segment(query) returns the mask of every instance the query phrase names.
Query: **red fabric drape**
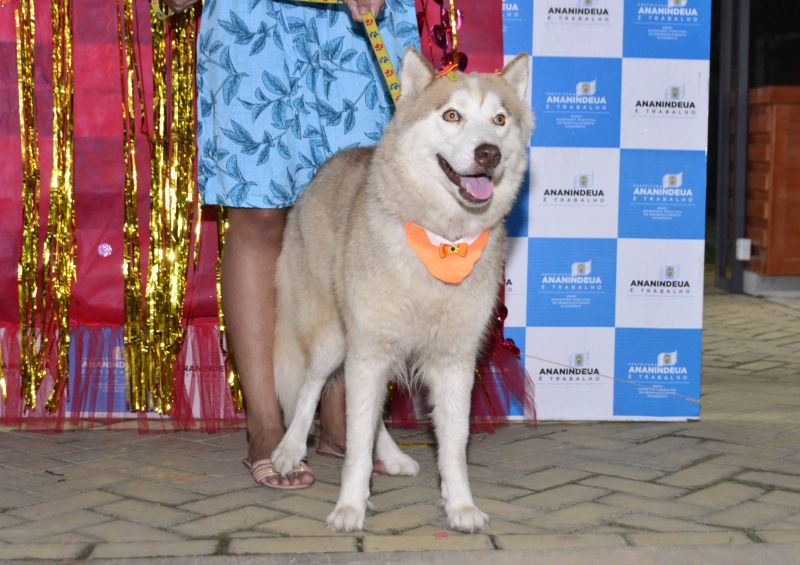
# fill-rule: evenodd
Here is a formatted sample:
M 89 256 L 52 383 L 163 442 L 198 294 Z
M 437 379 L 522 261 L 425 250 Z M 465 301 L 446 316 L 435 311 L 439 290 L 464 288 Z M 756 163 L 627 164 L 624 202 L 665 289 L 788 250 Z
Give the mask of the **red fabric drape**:
M 71 383 L 68 404 L 50 415 L 42 407 L 49 391 L 46 380 L 37 409 L 26 414 L 27 425 L 47 429 L 60 429 L 66 416 L 76 425 L 82 421 L 108 422 L 114 414 L 124 412 L 124 359 L 122 351 L 123 296 L 123 207 L 124 181 L 122 99 L 116 1 L 73 0 L 75 98 L 74 103 L 74 185 L 77 239 L 77 281 L 73 288 L 70 314 L 72 329 Z M 8 386 L 6 402 L 0 402 L 0 422 L 19 425 L 24 414 L 19 389 L 19 313 L 17 271 L 20 254 L 22 219 L 20 189 L 22 178 L 14 13 L 15 0 L 0 8 L 0 150 L 4 158 L 0 160 L 0 345 Z M 210 430 L 242 423 L 242 415 L 235 412 L 225 376 L 218 332 L 215 263 L 217 254 L 215 209 L 203 210 L 202 233 L 198 266 L 189 273 L 185 311 L 189 331 L 175 369 L 175 404 L 170 425 L 187 428 L 196 424 Z M 35 92 L 37 104 L 42 194 L 40 239 L 44 239 L 51 163 L 52 98 L 50 0 L 36 0 L 36 47 Z M 458 38 L 460 51 L 468 55 L 468 71 L 493 71 L 503 66 L 501 3 L 476 0 L 457 0 L 463 16 Z M 150 153 L 148 141 L 150 114 L 136 126 L 141 254 L 146 260 L 149 236 L 147 232 Z M 152 79 L 148 0 L 136 0 L 138 35 L 138 59 L 142 73 L 146 108 L 152 108 Z M 427 36 L 440 20 L 441 5 L 431 0 L 416 0 L 421 23 L 422 50 L 437 66 L 443 53 Z M 420 404 L 397 391 L 393 412 L 397 423 L 419 417 Z M 485 392 L 480 391 L 476 406 L 487 405 Z

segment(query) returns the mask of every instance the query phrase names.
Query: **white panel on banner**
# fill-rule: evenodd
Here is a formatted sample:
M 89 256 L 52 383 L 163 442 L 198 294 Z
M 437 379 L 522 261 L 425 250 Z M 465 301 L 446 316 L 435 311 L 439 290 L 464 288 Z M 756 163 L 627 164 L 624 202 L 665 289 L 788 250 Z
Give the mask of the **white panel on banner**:
M 616 327 L 655 328 L 702 328 L 704 240 L 667 240 L 619 239 L 617 253 L 618 263 L 617 280 Z
M 505 60 L 524 50 L 532 54 L 531 103 L 536 117 L 529 176 L 507 225 L 513 243 L 506 282 L 508 313 L 506 332 L 522 350 L 535 385 L 540 419 L 678 419 L 699 417 L 700 370 L 711 4 L 710 0 L 524 0 L 503 2 Z M 527 286 L 522 293 L 518 284 L 525 279 Z
M 612 411 L 614 395 L 614 328 L 575 328 L 529 327 L 526 334 L 526 367 L 534 382 L 537 404 L 537 416 L 542 419 L 605 420 L 613 417 Z
M 623 0 L 541 0 L 534 2 L 533 31 L 533 54 L 537 56 L 613 57 L 621 57 L 623 45 Z
M 709 61 L 631 59 L 622 59 L 621 146 L 629 148 L 682 149 L 705 150 L 707 146 L 709 74 Z
M 535 147 L 532 152 L 531 167 L 531 198 L 528 233 L 532 236 L 546 237 L 557 233 L 565 237 L 589 237 L 612 238 L 617 236 L 619 168 L 619 149 L 581 148 L 561 148 Z

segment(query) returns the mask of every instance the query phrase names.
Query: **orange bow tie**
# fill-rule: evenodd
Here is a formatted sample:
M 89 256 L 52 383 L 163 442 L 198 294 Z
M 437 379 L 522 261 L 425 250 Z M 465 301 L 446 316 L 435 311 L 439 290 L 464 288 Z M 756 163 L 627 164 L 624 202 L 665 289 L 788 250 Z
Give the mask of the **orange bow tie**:
M 439 245 L 439 257 L 444 258 L 449 255 L 457 255 L 461 257 L 466 257 L 469 245 L 466 243 L 443 243 Z
M 448 284 L 460 284 L 472 271 L 474 266 L 481 256 L 487 244 L 490 233 L 488 229 L 481 232 L 478 236 L 457 242 L 441 242 L 441 238 L 437 236 L 433 239 L 438 239 L 437 243 L 433 243 L 424 228 L 411 222 L 406 222 L 404 227 L 408 244 L 432 276 Z

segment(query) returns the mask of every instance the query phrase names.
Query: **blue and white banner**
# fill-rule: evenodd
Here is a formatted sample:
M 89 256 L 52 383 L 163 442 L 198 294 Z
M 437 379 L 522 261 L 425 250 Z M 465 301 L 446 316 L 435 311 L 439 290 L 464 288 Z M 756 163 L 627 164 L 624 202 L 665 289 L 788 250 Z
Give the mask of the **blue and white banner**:
M 532 54 L 532 83 L 529 91 L 537 125 L 532 139 L 530 176 L 508 221 L 511 251 L 506 271 L 507 335 L 518 342 L 535 385 L 539 418 L 546 420 L 681 420 L 699 417 L 706 183 L 711 0 L 520 0 L 503 2 L 505 55 L 508 60 L 523 50 Z

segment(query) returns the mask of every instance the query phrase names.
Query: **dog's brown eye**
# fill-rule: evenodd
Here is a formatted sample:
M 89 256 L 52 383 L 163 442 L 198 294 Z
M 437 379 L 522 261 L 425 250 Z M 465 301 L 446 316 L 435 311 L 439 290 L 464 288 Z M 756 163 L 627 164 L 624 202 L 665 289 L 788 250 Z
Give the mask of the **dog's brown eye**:
M 493 122 L 494 124 L 500 126 L 504 126 L 506 123 L 506 116 L 503 114 L 498 114 L 494 117 Z
M 451 109 L 447 109 L 443 114 L 443 119 L 448 122 L 457 122 L 461 120 L 461 116 L 457 110 Z

